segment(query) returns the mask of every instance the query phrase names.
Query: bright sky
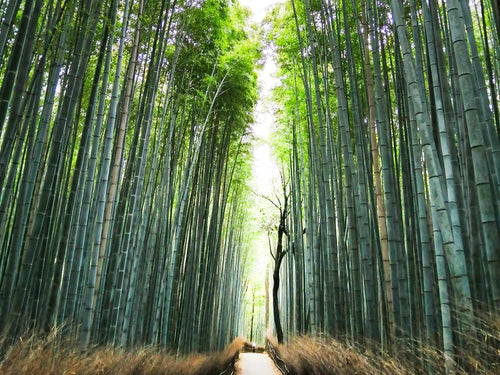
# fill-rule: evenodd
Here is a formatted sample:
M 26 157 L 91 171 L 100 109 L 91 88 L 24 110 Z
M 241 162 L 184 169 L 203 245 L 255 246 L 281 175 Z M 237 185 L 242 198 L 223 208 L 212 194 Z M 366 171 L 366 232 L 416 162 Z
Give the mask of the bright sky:
M 254 145 L 253 154 L 254 158 L 253 173 L 253 186 L 257 193 L 271 197 L 273 190 L 274 180 L 279 181 L 279 173 L 278 168 L 273 158 L 269 140 L 275 120 L 272 99 L 272 89 L 277 85 L 278 81 L 276 77 L 276 64 L 272 59 L 266 60 L 263 68 L 259 73 L 258 83 L 259 85 L 259 99 L 254 112 L 255 122 L 252 127 L 253 133 L 257 139 Z M 252 12 L 251 22 L 260 23 L 264 18 L 268 10 L 275 4 L 284 0 L 239 0 L 241 5 L 249 8 Z
M 281 0 L 239 0 L 240 4 L 251 9 L 253 13 L 252 20 L 254 22 L 261 22 L 264 17 L 266 13 L 266 9 L 276 3 L 281 2 Z
M 252 127 L 253 132 L 256 139 L 253 152 L 254 160 L 253 171 L 254 179 L 253 183 L 257 192 L 270 197 L 273 191 L 274 180 L 279 181 L 279 173 L 278 168 L 272 154 L 270 143 L 270 137 L 273 130 L 275 119 L 272 98 L 272 90 L 279 80 L 275 77 L 276 67 L 274 61 L 267 61 L 259 75 L 259 90 L 260 96 L 254 112 L 255 122 Z
M 257 194 L 255 197 L 255 207 L 260 207 L 270 205 L 261 195 L 273 198 L 274 186 L 280 186 L 280 180 L 278 167 L 273 156 L 270 140 L 275 125 L 274 104 L 272 98 L 272 91 L 279 81 L 276 77 L 277 68 L 275 62 L 269 57 L 265 62 L 263 68 L 258 71 L 259 98 L 254 113 L 255 122 L 252 126 L 252 130 L 256 139 L 253 144 L 252 188 Z M 253 249 L 255 256 L 254 271 L 254 277 L 263 278 L 266 272 L 266 268 L 270 259 L 268 242 L 267 241 L 267 234 L 263 231 L 257 243 L 253 244 Z M 260 23 L 271 6 L 284 0 L 239 0 L 241 5 L 248 7 L 252 10 L 252 15 L 251 22 Z

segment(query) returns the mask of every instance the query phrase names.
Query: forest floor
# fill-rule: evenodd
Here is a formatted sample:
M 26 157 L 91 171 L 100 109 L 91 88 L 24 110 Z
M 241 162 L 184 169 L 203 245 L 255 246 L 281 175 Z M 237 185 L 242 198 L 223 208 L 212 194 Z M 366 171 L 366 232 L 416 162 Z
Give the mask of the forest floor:
M 276 367 L 271 359 L 267 354 L 263 353 L 240 353 L 239 358 L 236 364 L 237 375 L 281 375 L 281 373 Z

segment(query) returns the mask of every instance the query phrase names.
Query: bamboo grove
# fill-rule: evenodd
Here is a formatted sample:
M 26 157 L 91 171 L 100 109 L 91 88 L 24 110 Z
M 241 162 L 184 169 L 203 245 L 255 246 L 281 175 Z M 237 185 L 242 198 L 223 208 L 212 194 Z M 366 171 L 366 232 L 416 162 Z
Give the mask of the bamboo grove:
M 357 343 L 372 342 L 388 351 L 412 352 L 424 347 L 434 347 L 443 352 L 443 368 L 453 373 L 453 361 L 466 362 L 464 353 L 473 353 L 476 339 L 497 346 L 492 338 L 480 331 L 479 316 L 498 313 L 500 298 L 500 164 L 498 96 L 499 62 L 499 14 L 496 2 L 449 0 L 370 1 L 295 0 L 278 5 L 268 17 L 267 35 L 279 63 L 281 83 L 276 90 L 280 126 L 277 137 L 287 140 L 280 153 L 290 179 L 289 255 L 283 262 L 282 315 L 286 335 L 327 333 Z
M 246 34 L 246 10 L 221 0 L 55 0 L 9 0 L 0 2 L 2 20 L 0 50 L 0 244 L 0 330 L 13 339 L 31 331 L 45 331 L 57 326 L 79 338 L 81 346 L 109 343 L 119 346 L 157 343 L 182 352 L 216 350 L 237 336 L 241 312 L 244 256 L 245 176 L 249 174 L 249 136 L 246 124 L 252 123 L 252 111 L 257 97 L 255 65 L 259 55 L 257 42 Z

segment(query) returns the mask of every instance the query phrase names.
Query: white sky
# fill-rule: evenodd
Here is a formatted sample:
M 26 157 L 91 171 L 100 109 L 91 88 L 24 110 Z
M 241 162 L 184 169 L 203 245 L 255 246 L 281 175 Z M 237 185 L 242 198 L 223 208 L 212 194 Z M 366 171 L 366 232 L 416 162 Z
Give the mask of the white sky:
M 269 140 L 275 120 L 272 99 L 272 89 L 278 84 L 278 79 L 275 77 L 277 68 L 273 60 L 269 59 L 264 62 L 263 69 L 258 72 L 259 99 L 254 112 L 255 122 L 252 127 L 253 132 L 256 138 L 253 149 L 253 158 L 254 156 L 252 186 L 257 193 L 271 197 L 275 181 L 279 182 L 279 173 L 278 168 L 272 154 Z M 250 22 L 259 23 L 263 20 L 266 14 L 273 5 L 285 0 L 239 0 L 241 5 L 250 8 L 252 15 Z
M 276 3 L 281 2 L 280 0 L 239 0 L 240 4 L 251 9 L 253 13 L 251 21 L 256 22 L 261 22 L 264 17 L 266 13 L 266 9 Z
M 276 75 L 277 68 L 274 60 L 267 58 L 262 69 L 258 71 L 259 99 L 254 111 L 255 122 L 252 126 L 252 130 L 256 139 L 253 143 L 253 160 L 251 186 L 257 194 L 254 199 L 256 207 L 271 205 L 261 195 L 273 198 L 275 187 L 279 190 L 280 182 L 279 170 L 273 155 L 270 140 L 275 125 L 274 105 L 272 97 L 272 91 L 279 81 Z M 263 278 L 266 272 L 266 268 L 270 258 L 266 232 L 262 231 L 259 240 L 254 244 L 255 260 L 253 273 L 255 277 Z M 265 15 L 272 5 L 284 0 L 239 0 L 241 5 L 250 8 L 253 13 L 250 22 L 259 23 L 263 20 Z
M 274 127 L 275 119 L 272 98 L 272 90 L 276 85 L 279 80 L 275 77 L 276 67 L 274 61 L 267 61 L 259 75 L 258 83 L 260 96 L 254 112 L 255 122 L 252 127 L 253 132 L 256 139 L 253 150 L 254 161 L 253 166 L 253 181 L 254 189 L 262 195 L 271 196 L 276 178 L 279 184 L 279 171 L 273 156 L 270 144 L 270 137 Z

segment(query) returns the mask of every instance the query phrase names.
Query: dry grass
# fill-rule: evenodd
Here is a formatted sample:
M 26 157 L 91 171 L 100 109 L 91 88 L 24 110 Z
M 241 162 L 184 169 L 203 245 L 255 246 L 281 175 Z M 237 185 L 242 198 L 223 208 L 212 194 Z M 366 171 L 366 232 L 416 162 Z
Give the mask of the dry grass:
M 63 340 L 58 332 L 54 332 L 47 336 L 40 337 L 35 336 L 22 340 L 9 347 L 0 364 L 0 374 L 5 375 L 15 374 L 40 375 L 105 375 L 109 374 L 132 375 L 171 375 L 195 375 L 230 374 L 234 368 L 234 363 L 240 351 L 253 351 L 252 345 L 241 338 L 237 339 L 222 352 L 204 355 L 200 354 L 179 357 L 158 348 L 146 347 L 130 350 L 119 349 L 111 347 L 99 347 L 84 351 L 80 350 L 75 342 Z M 444 372 L 443 354 L 434 348 L 426 347 L 420 343 L 399 345 L 397 354 L 390 356 L 381 353 L 379 348 L 373 345 L 372 350 L 363 350 L 340 341 L 329 338 L 295 337 L 287 345 L 278 345 L 275 339 L 268 337 L 270 344 L 270 353 L 277 361 L 279 365 L 286 365 L 286 373 L 291 375 L 356 374 L 414 374 L 425 373 L 438 374 Z M 477 336 L 471 339 L 471 351 L 458 353 L 454 373 L 500 374 L 500 317 L 491 315 L 480 317 L 476 323 Z
M 109 375 L 113 374 L 128 375 L 169 375 L 173 374 L 184 375 L 206 375 L 230 373 L 240 350 L 243 346 L 244 340 L 240 338 L 236 339 L 222 352 L 208 355 L 196 354 L 183 357 L 177 357 L 164 351 L 151 347 L 132 350 L 126 350 L 109 347 L 102 347 L 82 352 L 74 343 L 64 343 L 53 335 L 43 340 L 36 337 L 32 337 L 26 340 L 21 340 L 15 345 L 10 348 L 0 365 L 0 374 L 5 375 L 15 374 L 40 375 Z
M 397 354 L 392 355 L 382 354 L 375 345 L 370 349 L 361 350 L 354 346 L 329 338 L 295 337 L 288 344 L 278 345 L 275 339 L 268 335 L 268 351 L 282 371 L 289 375 L 358 374 L 429 374 L 445 374 L 443 355 L 437 348 L 427 347 L 421 343 L 417 342 L 411 344 L 407 342 L 396 347 Z M 470 341 L 469 352 L 458 352 L 451 371 L 455 374 L 500 374 L 500 318 L 491 316 L 478 317 L 476 336 Z
M 394 360 L 389 358 L 383 358 L 378 355 L 367 353 L 362 353 L 354 347 L 345 345 L 335 340 L 306 337 L 295 337 L 288 345 L 278 345 L 274 338 L 268 338 L 271 346 L 275 348 L 278 361 L 284 363 L 286 373 L 295 375 L 316 374 L 334 374 L 338 375 L 349 374 L 408 374 L 413 373 L 408 371 Z M 284 367 L 278 363 L 278 367 Z M 270 354 L 273 354 L 270 348 Z

